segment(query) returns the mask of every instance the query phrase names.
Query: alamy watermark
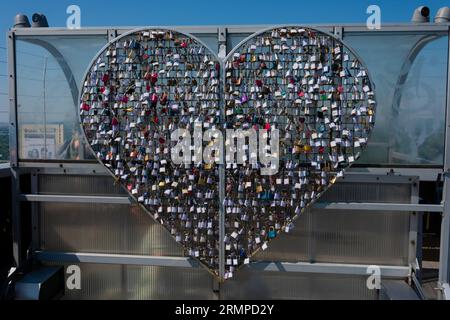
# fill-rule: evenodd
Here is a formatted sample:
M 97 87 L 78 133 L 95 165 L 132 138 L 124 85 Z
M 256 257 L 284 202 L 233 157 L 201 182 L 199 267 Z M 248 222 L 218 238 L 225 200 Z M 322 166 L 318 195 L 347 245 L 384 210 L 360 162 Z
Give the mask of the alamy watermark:
M 66 21 L 66 25 L 68 29 L 80 29 L 81 27 L 81 10 L 79 6 L 75 5 L 69 5 L 66 10 L 66 13 L 70 15 L 67 19 Z
M 209 129 L 203 132 L 201 123 L 196 123 L 194 127 L 193 137 L 188 129 L 176 129 L 171 134 L 171 140 L 177 144 L 171 149 L 171 159 L 174 164 L 196 164 L 203 163 L 210 164 L 215 163 L 219 164 L 236 165 L 249 164 L 256 168 L 260 168 L 260 175 L 273 175 L 277 173 L 279 168 L 279 129 L 264 130 L 244 129 L 227 129 L 225 143 L 222 132 L 217 129 Z
M 378 266 L 374 265 L 370 265 L 369 267 L 368 265 L 366 272 L 369 276 L 366 281 L 366 285 L 369 290 L 372 290 L 377 289 L 377 290 L 381 289 L 381 268 Z
M 69 265 L 66 270 L 67 275 L 66 284 L 67 289 L 72 290 L 80 290 L 81 288 L 81 270 L 79 266 L 77 265 Z
M 367 7 L 366 13 L 370 15 L 367 19 L 366 24 L 367 28 L 370 30 L 377 30 L 381 29 L 381 10 L 379 6 L 377 5 L 371 5 Z

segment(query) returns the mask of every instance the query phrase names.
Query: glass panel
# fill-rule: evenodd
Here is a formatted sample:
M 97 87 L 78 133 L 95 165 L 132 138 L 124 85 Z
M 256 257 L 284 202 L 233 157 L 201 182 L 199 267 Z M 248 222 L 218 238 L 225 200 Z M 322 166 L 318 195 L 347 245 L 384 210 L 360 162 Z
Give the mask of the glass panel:
M 402 35 L 391 33 L 360 33 L 346 35 L 344 41 L 355 49 L 367 66 L 376 87 L 376 97 L 378 102 L 376 124 L 368 147 L 359 160 L 357 164 L 374 165 L 443 165 L 444 137 L 444 128 L 446 92 L 448 37 L 429 34 L 406 34 Z
M 194 32 L 193 36 L 198 38 L 201 41 L 213 52 L 217 54 L 218 52 L 218 41 L 217 34 L 195 33 Z
M 44 37 L 18 37 L 16 45 L 18 83 L 17 81 L 19 136 L 19 156 L 21 160 L 54 159 L 80 160 L 92 157 L 90 152 L 83 147 L 85 143 L 78 124 L 78 88 L 87 67 L 95 55 L 106 43 L 106 36 L 75 36 L 63 38 L 59 36 L 46 36 Z
M 446 90 L 448 38 L 437 34 L 389 33 L 366 32 L 346 34 L 343 40 L 356 51 L 367 65 L 376 87 L 378 105 L 376 123 L 369 146 L 357 163 L 360 165 L 412 165 L 439 166 L 443 164 L 445 98 Z M 78 105 L 73 100 L 74 95 L 71 89 L 80 85 L 86 68 L 97 52 L 106 44 L 107 38 L 103 36 L 71 36 L 19 37 L 17 41 L 18 105 L 20 158 L 24 160 L 35 159 L 54 159 L 79 160 L 92 158 L 91 153 L 83 147 L 85 141 L 78 129 Z M 70 85 L 59 63 L 61 59 L 56 58 L 46 49 L 35 41 L 39 39 L 57 48 L 73 73 L 74 86 Z M 205 42 L 215 51 L 218 40 L 197 34 Z M 243 34 L 228 37 L 229 48 L 247 36 Z M 416 54 L 412 54 L 413 47 L 418 47 Z

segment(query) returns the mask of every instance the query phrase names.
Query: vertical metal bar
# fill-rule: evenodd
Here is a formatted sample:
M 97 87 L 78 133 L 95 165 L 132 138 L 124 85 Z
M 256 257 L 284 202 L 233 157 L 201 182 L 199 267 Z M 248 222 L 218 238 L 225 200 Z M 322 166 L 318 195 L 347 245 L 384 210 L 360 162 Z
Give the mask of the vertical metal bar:
M 18 146 L 17 139 L 18 141 L 17 118 L 17 107 L 16 73 L 15 36 L 12 31 L 8 33 L 7 43 L 8 45 L 8 65 L 9 87 L 9 103 L 10 111 L 9 109 L 10 121 L 9 147 L 10 151 L 10 160 L 11 168 L 16 168 L 18 165 Z
M 220 156 L 221 162 L 219 165 L 219 242 L 219 275 L 222 280 L 225 274 L 225 245 L 224 241 L 225 233 L 225 212 L 224 208 L 225 192 L 225 181 L 226 177 L 225 168 L 225 151 L 224 144 L 226 136 L 224 135 L 226 130 L 224 129 L 225 125 L 225 106 L 222 89 L 220 92 L 220 120 L 221 118 L 220 124 L 223 137 L 221 147 Z M 219 28 L 218 31 L 219 57 L 223 59 L 226 56 L 221 56 L 221 51 L 226 53 L 227 44 L 226 41 L 226 30 L 223 28 Z M 223 88 L 225 81 L 225 64 L 222 60 L 221 67 L 221 87 Z M 219 285 L 218 295 L 220 300 L 220 287 Z
M 222 27 L 219 27 L 218 30 L 218 54 L 219 58 L 224 59 L 227 54 L 227 29 Z
M 224 208 L 225 190 L 225 173 L 224 164 L 219 164 L 219 242 L 220 240 L 219 247 L 219 276 L 223 279 L 225 272 L 225 245 L 224 241 L 225 233 L 225 212 Z M 222 149 L 223 151 L 223 146 Z
M 40 233 L 39 210 L 39 206 L 40 204 L 36 202 L 32 202 L 31 205 L 31 209 L 32 241 L 32 251 L 39 250 L 40 248 Z M 38 194 L 39 190 L 38 189 L 38 181 L 39 177 L 35 171 L 34 170 L 31 174 L 31 193 L 34 194 Z
M 15 37 L 14 32 L 10 31 L 7 38 L 8 48 L 8 65 L 9 87 L 10 124 L 9 137 L 10 158 L 11 172 L 11 184 L 12 204 L 11 203 L 12 216 L 13 255 L 16 266 L 19 267 L 23 260 L 22 254 L 21 233 L 21 217 L 19 197 L 20 191 L 20 173 L 18 165 L 18 159 L 19 155 L 18 148 L 18 134 L 17 111 L 17 95 L 16 58 Z
M 411 212 L 409 215 L 410 219 L 409 234 L 409 242 L 408 263 L 411 265 L 415 265 L 416 258 L 417 244 L 417 232 L 418 220 L 418 216 L 417 212 Z M 418 204 L 419 200 L 418 188 L 418 184 L 416 180 L 411 183 L 411 204 Z
M 45 159 L 48 159 L 47 142 L 47 122 L 46 95 L 46 83 L 47 63 L 48 58 L 46 55 L 44 58 L 43 78 L 43 111 L 44 131 L 44 149 Z
M 118 32 L 117 29 L 108 29 L 107 32 L 108 42 L 110 42 L 115 38 L 118 36 Z
M 450 155 L 450 61 L 449 63 L 450 55 L 450 28 L 449 26 L 448 38 L 447 45 L 448 43 L 447 54 L 447 70 L 446 115 L 445 138 L 444 169 L 444 175 L 443 198 L 442 200 L 444 208 L 444 212 L 442 214 L 441 231 L 440 246 L 439 273 L 439 285 L 441 289 L 439 293 L 439 298 L 445 298 L 449 299 L 450 297 L 444 297 L 442 290 L 443 286 L 449 283 L 449 273 L 450 227 Z
M 422 251 L 423 245 L 423 222 L 424 212 L 418 210 L 417 215 L 416 249 L 416 253 L 415 265 L 416 269 L 414 271 L 415 278 L 417 282 L 416 286 L 421 285 L 422 281 L 422 259 L 423 255 Z M 415 203 L 420 203 L 420 178 L 419 176 L 413 184 L 413 188 L 412 192 L 416 199 Z
M 334 36 L 340 40 L 342 40 L 344 35 L 344 27 L 340 26 L 338 26 L 333 28 L 333 32 Z

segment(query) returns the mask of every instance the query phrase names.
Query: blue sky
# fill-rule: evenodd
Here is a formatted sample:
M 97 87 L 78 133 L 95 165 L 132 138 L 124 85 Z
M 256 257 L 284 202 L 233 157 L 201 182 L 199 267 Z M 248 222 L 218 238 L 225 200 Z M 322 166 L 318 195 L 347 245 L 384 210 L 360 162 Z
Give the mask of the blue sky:
M 43 0 L 15 0 L 2 2 L 2 9 L 0 13 L 0 29 L 3 36 L 0 36 L 0 76 L 0 101 L 0 123 L 7 120 L 7 96 L 3 93 L 7 92 L 6 61 L 5 39 L 7 30 L 11 27 L 15 14 L 20 13 L 28 14 L 30 20 L 33 13 L 40 12 L 46 15 L 51 27 L 65 27 L 67 18 L 66 9 L 70 4 L 80 5 L 81 11 L 81 23 L 83 27 L 96 26 L 123 25 L 127 26 L 150 25 L 193 25 L 226 24 L 317 23 L 357 23 L 365 22 L 367 18 L 366 8 L 373 3 L 380 6 L 382 23 L 395 22 L 409 22 L 414 8 L 420 5 L 430 6 L 432 17 L 439 7 L 450 5 L 450 1 L 438 0 L 419 1 L 415 0 L 322 0 L 318 1 L 294 0 L 275 1 L 265 0 L 250 1 L 236 0 L 213 1 L 201 0 L 189 0 L 141 1 L 133 0 L 121 1 L 111 0 L 107 1 Z

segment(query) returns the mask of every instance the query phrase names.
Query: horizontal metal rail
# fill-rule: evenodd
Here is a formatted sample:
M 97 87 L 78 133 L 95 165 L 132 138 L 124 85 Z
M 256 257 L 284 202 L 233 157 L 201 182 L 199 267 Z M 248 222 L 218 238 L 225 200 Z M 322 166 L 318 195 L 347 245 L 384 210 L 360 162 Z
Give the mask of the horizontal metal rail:
M 416 176 L 420 178 L 419 181 L 436 181 L 439 174 L 443 174 L 443 168 L 435 168 L 413 167 L 409 168 L 399 167 L 351 167 L 346 172 L 345 178 L 352 174 L 364 174 L 367 176 L 372 175 L 385 183 L 391 177 L 394 184 L 399 182 L 393 180 L 399 177 L 411 177 Z M 110 174 L 104 166 L 95 161 L 91 162 L 25 162 L 20 162 L 20 166 L 26 173 L 26 169 L 33 170 L 40 174 L 44 174 L 89 175 L 101 175 L 110 176 Z
M 125 196 L 90 196 L 68 195 L 52 195 L 30 194 L 21 194 L 19 200 L 27 202 L 53 202 L 76 203 L 94 203 L 125 204 L 130 204 L 132 200 Z
M 68 263 L 85 263 L 108 264 L 121 264 L 132 265 L 155 266 L 180 267 L 188 267 L 197 268 L 201 266 L 195 259 L 188 257 L 153 256 L 135 255 L 104 254 L 100 253 L 87 253 L 65 252 L 35 251 L 35 257 L 41 261 Z
M 374 265 L 330 263 L 315 263 L 299 262 L 295 263 L 285 262 L 256 262 L 248 264 L 250 268 L 255 270 L 266 271 L 291 272 L 316 273 L 336 274 L 353 275 L 370 275 L 371 273 L 369 267 L 373 267 Z M 408 266 L 375 265 L 379 268 L 382 276 L 396 278 L 405 278 L 411 276 L 411 268 Z
M 340 24 L 336 25 L 324 24 L 306 24 L 303 26 L 321 29 L 330 29 L 334 27 L 343 28 L 345 32 L 364 32 L 368 33 L 383 32 L 437 32 L 448 33 L 448 23 L 442 23 L 438 24 L 432 23 L 423 24 L 401 23 L 394 24 L 383 24 L 380 30 L 369 30 L 365 24 Z M 110 26 L 108 27 L 84 27 L 80 29 L 54 28 L 13 28 L 12 30 L 16 36 L 33 36 L 56 35 L 106 35 L 108 30 L 117 30 L 121 33 L 138 28 L 143 26 Z M 169 28 L 191 33 L 216 34 L 219 27 L 223 27 L 227 28 L 227 33 L 253 33 L 269 27 L 276 27 L 282 25 L 238 25 L 214 26 L 147 26 L 150 28 Z
M 423 204 L 384 203 L 370 203 L 348 202 L 318 202 L 313 205 L 314 208 L 322 209 L 345 210 L 381 211 L 410 212 L 434 212 L 439 213 L 443 212 L 443 205 Z M 30 202 L 53 202 L 76 203 L 100 203 L 123 204 L 129 204 L 133 202 L 128 196 L 93 196 L 71 195 L 56 195 L 34 194 L 23 194 L 19 196 L 21 201 Z
M 35 251 L 36 259 L 46 262 L 71 263 L 118 264 L 148 266 L 159 266 L 189 268 L 199 268 L 200 264 L 195 259 L 187 257 L 167 257 L 155 256 L 133 255 L 110 254 L 98 253 L 64 252 L 40 251 Z M 318 263 L 298 262 L 294 263 L 288 262 L 271 262 L 257 261 L 249 264 L 248 267 L 255 270 L 264 271 L 285 272 L 338 274 L 349 275 L 368 275 L 369 265 L 361 264 L 327 263 Z M 380 268 L 381 276 L 392 278 L 405 278 L 411 276 L 411 268 L 408 266 L 398 266 L 376 265 Z
M 439 213 L 443 212 L 443 205 L 423 204 L 414 204 L 392 203 L 362 203 L 352 202 L 348 203 L 344 202 L 332 202 L 328 203 L 324 202 L 319 202 L 314 204 L 314 208 L 326 209 L 343 210 L 359 210 L 382 211 L 411 212 L 434 212 Z
M 90 253 L 66 252 L 35 251 L 37 260 L 45 262 L 70 263 L 116 264 L 151 266 L 161 266 L 174 267 L 197 268 L 201 266 L 195 259 L 187 257 L 169 257 L 157 256 L 129 255 Z M 289 262 L 265 262 L 257 261 L 249 264 L 248 267 L 255 270 L 273 272 L 315 273 L 328 274 L 355 275 L 368 275 L 369 265 L 359 264 L 312 263 L 304 262 L 291 263 Z M 411 276 L 411 268 L 408 266 L 399 266 L 379 265 L 381 276 L 392 278 L 405 278 Z

